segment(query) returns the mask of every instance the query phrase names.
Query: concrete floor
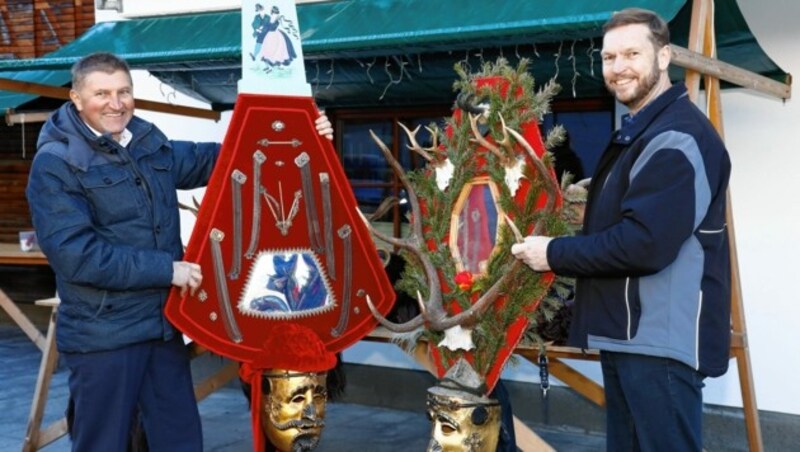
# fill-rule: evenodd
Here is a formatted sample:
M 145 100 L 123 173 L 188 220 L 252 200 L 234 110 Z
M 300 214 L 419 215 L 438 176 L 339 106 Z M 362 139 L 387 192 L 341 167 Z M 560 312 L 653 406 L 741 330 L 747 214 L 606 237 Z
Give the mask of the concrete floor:
M 423 411 L 409 411 L 349 403 L 329 403 L 327 410 L 326 424 L 318 452 L 349 451 L 380 452 L 425 450 L 429 436 L 430 425 Z M 23 442 L 41 355 L 36 347 L 14 324 L 0 324 L 0 379 L 3 383 L 0 393 L 0 451 L 20 450 Z M 252 448 L 249 412 L 246 402 L 240 390 L 233 387 L 223 387 L 199 403 L 199 409 L 203 424 L 205 450 L 219 452 L 248 451 Z M 584 452 L 603 450 L 605 441 L 602 436 L 561 430 L 535 428 L 536 432 L 557 450 Z M 67 372 L 61 366 L 53 377 L 43 422 L 45 426 L 59 419 L 63 415 L 67 400 Z M 66 436 L 44 447 L 45 451 L 58 452 L 70 450 L 70 442 Z

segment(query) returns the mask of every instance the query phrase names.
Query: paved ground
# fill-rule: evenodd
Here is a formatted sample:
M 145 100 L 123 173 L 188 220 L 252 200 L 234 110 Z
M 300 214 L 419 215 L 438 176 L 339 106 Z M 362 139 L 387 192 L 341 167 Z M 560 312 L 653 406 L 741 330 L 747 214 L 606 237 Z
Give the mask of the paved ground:
M 427 444 L 430 425 L 424 413 L 342 403 L 328 404 L 325 430 L 318 451 L 323 452 L 353 452 L 423 451 Z M 2 384 L 0 391 L 0 451 L 20 450 L 23 441 L 41 355 L 35 345 L 14 325 L 0 323 L 0 380 Z M 251 450 L 251 440 L 249 412 L 244 398 L 239 390 L 225 387 L 215 392 L 199 404 L 204 433 L 205 450 L 217 452 L 234 452 Z M 583 452 L 603 450 L 605 442 L 603 437 L 559 430 L 544 430 L 535 427 L 536 432 L 558 451 Z M 55 421 L 63 415 L 67 397 L 66 371 L 61 367 L 54 376 L 44 418 L 43 426 Z M 70 441 L 65 436 L 43 449 L 50 452 L 70 451 Z

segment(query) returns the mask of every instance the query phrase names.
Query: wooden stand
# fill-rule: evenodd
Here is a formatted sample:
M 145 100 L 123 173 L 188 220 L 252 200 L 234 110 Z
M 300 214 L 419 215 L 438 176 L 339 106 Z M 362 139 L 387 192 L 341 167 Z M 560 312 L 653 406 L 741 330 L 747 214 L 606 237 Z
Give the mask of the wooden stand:
M 749 447 L 751 451 L 763 451 L 763 444 L 755 395 L 753 376 L 748 347 L 734 226 L 730 190 L 728 190 L 726 216 L 729 245 L 731 272 L 731 318 L 732 328 L 731 357 L 736 360 L 740 383 Z M 716 59 L 716 48 L 714 22 L 714 0 L 694 0 L 688 48 L 711 59 Z M 720 86 L 720 78 L 709 74 L 714 71 L 705 71 L 701 68 L 696 70 L 686 69 L 686 84 L 691 99 L 697 104 L 699 95 L 700 79 L 703 76 L 706 95 L 706 114 L 720 135 L 724 139 Z
M 42 357 L 39 370 L 25 437 L 22 448 L 23 452 L 34 451 L 58 439 L 67 433 L 67 426 L 66 419 L 62 418 L 42 430 L 41 425 L 47 400 L 51 379 L 58 362 L 58 354 L 55 344 L 55 324 L 57 308 L 60 301 L 56 298 L 35 301 L 36 305 L 49 307 L 51 310 L 46 337 L 42 349 Z

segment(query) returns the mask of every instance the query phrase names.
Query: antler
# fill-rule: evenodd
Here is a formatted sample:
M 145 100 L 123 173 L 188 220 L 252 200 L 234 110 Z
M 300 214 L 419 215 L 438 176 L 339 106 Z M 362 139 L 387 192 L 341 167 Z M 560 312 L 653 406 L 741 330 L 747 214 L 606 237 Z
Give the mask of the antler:
M 385 215 L 389 210 L 399 203 L 398 197 L 391 196 L 384 199 L 375 210 L 375 211 L 371 213 L 367 219 L 369 221 L 375 221 L 379 219 Z M 364 216 L 362 212 L 358 212 L 363 216 Z
M 469 113 L 469 120 L 474 137 L 471 141 L 476 142 L 487 149 L 499 158 L 504 167 L 510 162 L 514 161 L 515 155 L 508 135 L 506 126 L 503 117 L 499 116 L 502 125 L 503 135 L 503 140 L 497 141 L 497 145 L 490 143 L 479 131 L 477 123 L 479 116 Z M 508 152 L 505 155 L 500 149 L 501 147 Z
M 501 289 L 510 275 L 515 274 L 520 269 L 522 261 L 518 259 L 514 259 L 514 261 L 509 269 L 469 308 L 451 317 L 436 319 L 429 319 L 431 328 L 436 331 L 442 331 L 458 325 L 471 325 L 475 323 L 480 315 L 484 313 L 497 299 L 501 294 Z
M 422 213 L 416 193 L 413 189 L 402 167 L 392 155 L 387 146 L 370 129 L 370 134 L 383 153 L 389 164 L 406 189 L 410 206 L 412 211 L 411 226 L 411 234 L 404 239 L 389 236 L 377 230 L 361 215 L 367 226 L 375 236 L 386 242 L 409 251 L 417 257 L 422 265 L 429 285 L 428 301 L 421 301 L 422 313 L 408 322 L 401 324 L 391 322 L 381 315 L 372 304 L 370 299 L 366 301 L 373 315 L 379 322 L 388 329 L 395 332 L 409 332 L 420 327 L 425 320 L 440 319 L 447 316 L 442 304 L 441 286 L 436 268 L 432 261 L 421 249 L 425 246 L 422 224 Z
M 429 162 L 435 162 L 434 158 L 431 154 L 438 151 L 438 131 L 426 126 L 426 130 L 428 130 L 432 137 L 432 144 L 430 147 L 424 148 L 417 142 L 416 135 L 420 128 L 419 124 L 412 132 L 402 123 L 397 122 L 405 132 L 411 145 L 407 145 L 408 149 L 416 152 Z
M 555 211 L 556 194 L 558 189 L 557 181 L 551 175 L 544 163 L 537 155 L 532 147 L 520 133 L 504 125 L 504 130 L 508 131 L 527 152 L 532 161 L 537 171 L 546 183 L 544 188 L 547 194 L 547 199 L 543 210 L 549 214 Z M 533 235 L 540 235 L 544 226 L 542 222 L 538 222 L 534 228 Z
M 371 137 L 381 149 L 389 164 L 400 180 L 407 192 L 412 213 L 411 235 L 404 239 L 389 236 L 375 229 L 362 214 L 362 219 L 373 234 L 380 239 L 409 251 L 417 257 L 422 266 L 429 285 L 428 300 L 423 300 L 418 292 L 418 300 L 420 304 L 421 314 L 406 323 L 398 324 L 390 321 L 381 315 L 367 296 L 366 302 L 371 312 L 381 325 L 394 332 L 408 332 L 418 328 L 426 321 L 430 328 L 436 331 L 442 331 L 458 325 L 472 325 L 482 313 L 497 300 L 501 293 L 501 289 L 511 274 L 516 273 L 522 265 L 520 260 L 515 259 L 508 270 L 468 309 L 449 317 L 443 306 L 441 286 L 436 268 L 430 258 L 423 250 L 425 245 L 421 218 L 422 216 L 418 198 L 401 166 L 392 155 L 390 149 L 370 130 Z M 498 144 L 507 150 L 513 149 L 508 135 L 509 131 L 520 141 L 532 157 L 538 169 L 549 182 L 549 172 L 523 137 L 508 127 L 502 121 L 504 137 Z M 479 143 L 502 158 L 506 158 L 498 147 L 487 142 L 477 131 L 476 117 L 470 114 L 470 121 Z M 549 197 L 546 208 L 553 210 L 555 191 L 548 190 Z M 409 138 L 413 146 L 419 147 L 413 138 L 413 134 L 409 133 Z

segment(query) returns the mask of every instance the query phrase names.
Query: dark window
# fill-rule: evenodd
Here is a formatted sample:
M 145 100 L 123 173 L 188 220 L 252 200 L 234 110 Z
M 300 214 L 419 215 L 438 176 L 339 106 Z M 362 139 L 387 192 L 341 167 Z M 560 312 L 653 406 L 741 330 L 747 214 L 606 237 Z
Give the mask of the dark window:
M 416 127 L 420 126 L 415 138 L 420 146 L 429 147 L 432 143 L 432 137 L 426 127 L 435 122 L 440 128 L 444 127 L 444 118 L 450 115 L 450 107 L 426 108 L 383 110 L 341 110 L 329 112 L 336 125 L 337 146 L 345 172 L 349 180 L 360 209 L 367 215 L 371 215 L 386 198 L 394 197 L 399 200 L 398 204 L 375 222 L 375 226 L 382 229 L 385 233 L 398 236 L 406 232 L 402 225 L 407 223 L 408 206 L 405 201 L 405 189 L 390 167 L 379 146 L 370 135 L 370 130 L 383 142 L 406 172 L 426 165 L 423 157 L 407 149 L 410 141 L 407 135 L 399 125 L 400 122 L 413 132 Z
M 584 177 L 591 177 L 613 131 L 614 121 L 614 101 L 612 97 L 604 98 L 573 100 L 556 100 L 552 106 L 552 113 L 546 115 L 543 121 L 543 130 L 547 133 L 556 123 L 564 126 L 570 136 L 571 146 L 580 158 L 583 167 Z

